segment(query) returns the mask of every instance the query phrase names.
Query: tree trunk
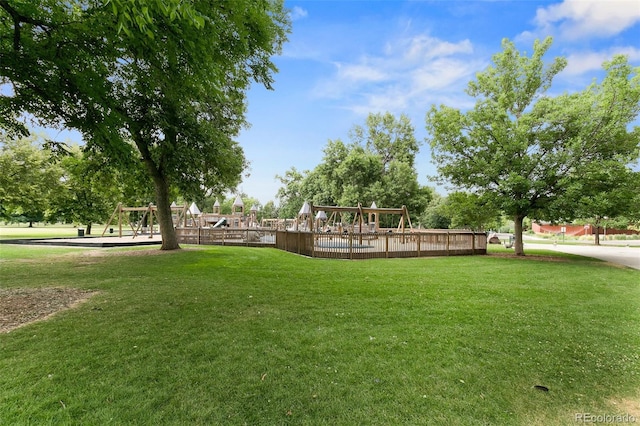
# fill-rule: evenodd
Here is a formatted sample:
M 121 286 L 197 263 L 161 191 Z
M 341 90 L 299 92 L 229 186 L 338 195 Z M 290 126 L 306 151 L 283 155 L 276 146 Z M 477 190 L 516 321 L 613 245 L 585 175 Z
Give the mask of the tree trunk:
M 92 223 L 87 223 L 85 235 L 91 235 Z
M 168 185 L 165 180 L 161 177 L 154 176 L 154 181 L 156 196 L 157 215 L 162 239 L 162 243 L 161 250 L 171 250 L 180 249 L 177 238 L 173 222 L 169 196 L 169 190 Z
M 134 137 L 135 142 L 142 155 L 142 160 L 153 180 L 156 196 L 157 218 L 162 240 L 161 250 L 175 250 L 180 248 L 173 223 L 171 207 L 169 197 L 169 186 L 161 167 L 155 163 L 149 151 L 149 145 L 147 145 L 145 139 L 136 132 L 133 133 L 139 137 Z
M 600 245 L 599 228 L 599 224 L 597 224 L 595 228 L 595 237 L 594 239 L 595 245 L 599 246 Z
M 518 256 L 524 256 L 523 237 L 523 224 L 524 216 L 520 215 L 515 215 L 514 220 L 514 231 L 515 236 L 514 247 L 515 254 Z

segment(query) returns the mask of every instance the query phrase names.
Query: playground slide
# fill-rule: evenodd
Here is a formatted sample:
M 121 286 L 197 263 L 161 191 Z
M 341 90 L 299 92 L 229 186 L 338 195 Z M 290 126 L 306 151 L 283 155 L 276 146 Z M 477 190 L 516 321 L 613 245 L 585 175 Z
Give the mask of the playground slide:
M 220 219 L 212 228 L 218 228 L 223 226 L 226 225 L 226 218 L 224 217 Z

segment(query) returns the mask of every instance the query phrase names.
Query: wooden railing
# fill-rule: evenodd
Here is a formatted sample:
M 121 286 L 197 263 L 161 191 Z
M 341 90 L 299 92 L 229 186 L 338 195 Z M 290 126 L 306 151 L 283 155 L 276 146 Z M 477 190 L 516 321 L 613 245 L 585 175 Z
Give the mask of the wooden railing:
M 218 228 L 192 227 L 176 228 L 176 232 L 179 243 L 183 244 L 214 245 L 242 246 L 259 247 L 275 247 L 276 234 L 275 230 L 239 229 Z
M 263 247 L 273 247 L 290 252 L 312 257 L 346 259 L 392 258 L 486 254 L 487 240 L 486 234 L 463 230 L 436 230 L 405 233 L 382 232 L 362 233 L 317 233 L 298 231 L 280 231 L 265 229 L 231 229 L 195 228 L 185 227 L 176 229 L 179 243 L 186 244 L 218 245 Z
M 352 259 L 417 257 L 486 254 L 487 241 L 486 234 L 460 230 L 432 231 L 404 233 L 318 233 L 287 231 L 278 231 L 276 235 L 276 248 L 312 257 Z

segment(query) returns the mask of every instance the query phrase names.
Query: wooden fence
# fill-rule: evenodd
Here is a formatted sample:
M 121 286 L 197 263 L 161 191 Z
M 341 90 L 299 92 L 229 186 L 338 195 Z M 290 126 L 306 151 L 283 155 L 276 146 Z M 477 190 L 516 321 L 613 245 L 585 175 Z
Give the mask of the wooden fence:
M 433 231 L 404 233 L 314 233 L 306 232 L 278 231 L 276 235 L 276 248 L 312 257 L 350 259 L 417 257 L 486 254 L 487 240 L 486 234 L 460 230 Z
M 347 259 L 394 258 L 486 254 L 487 240 L 486 234 L 462 230 L 439 230 L 404 233 L 381 232 L 373 233 L 316 233 L 300 231 L 280 231 L 265 229 L 222 229 L 185 227 L 176 229 L 179 243 L 186 244 L 219 245 L 261 247 L 273 247 L 290 252 L 312 257 Z
M 276 230 L 270 230 L 242 229 L 191 227 L 176 228 L 176 232 L 179 243 L 186 244 L 211 245 L 243 246 L 256 247 L 275 247 L 276 235 Z

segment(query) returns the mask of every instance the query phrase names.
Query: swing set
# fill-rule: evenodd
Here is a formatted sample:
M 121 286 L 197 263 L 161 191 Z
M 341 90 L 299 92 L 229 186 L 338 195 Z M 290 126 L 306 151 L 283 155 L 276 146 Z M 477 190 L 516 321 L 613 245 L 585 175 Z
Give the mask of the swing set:
M 145 207 L 124 207 L 120 202 L 112 214 L 104 229 L 101 236 L 103 237 L 117 216 L 118 235 L 121 239 L 123 236 L 123 223 L 127 223 L 133 233 L 133 239 L 141 233 L 143 224 L 147 223 L 150 230 L 149 238 L 153 238 L 154 232 L 154 216 L 157 224 L 159 223 L 157 214 L 157 207 L 151 203 Z M 172 205 L 171 208 L 173 220 L 175 227 L 182 219 L 186 223 L 190 215 L 194 223 L 196 219 L 186 203 L 183 207 Z M 135 212 L 142 213 L 142 216 L 135 227 L 130 214 Z
M 357 207 L 319 206 L 310 205 L 310 214 L 302 219 L 308 221 L 308 227 L 314 232 L 314 224 L 316 232 L 321 232 L 324 230 L 334 230 L 338 232 L 365 233 L 372 233 L 380 231 L 380 214 L 387 214 L 396 215 L 400 216 L 396 230 L 404 234 L 406 229 L 412 230 L 411 220 L 407 209 L 404 205 L 400 208 L 379 208 L 373 203 L 371 207 L 363 207 L 360 202 Z M 324 216 L 320 212 L 324 212 L 324 215 L 328 219 L 319 219 Z M 352 215 L 352 220 L 348 218 Z M 315 224 L 313 218 L 316 217 Z

